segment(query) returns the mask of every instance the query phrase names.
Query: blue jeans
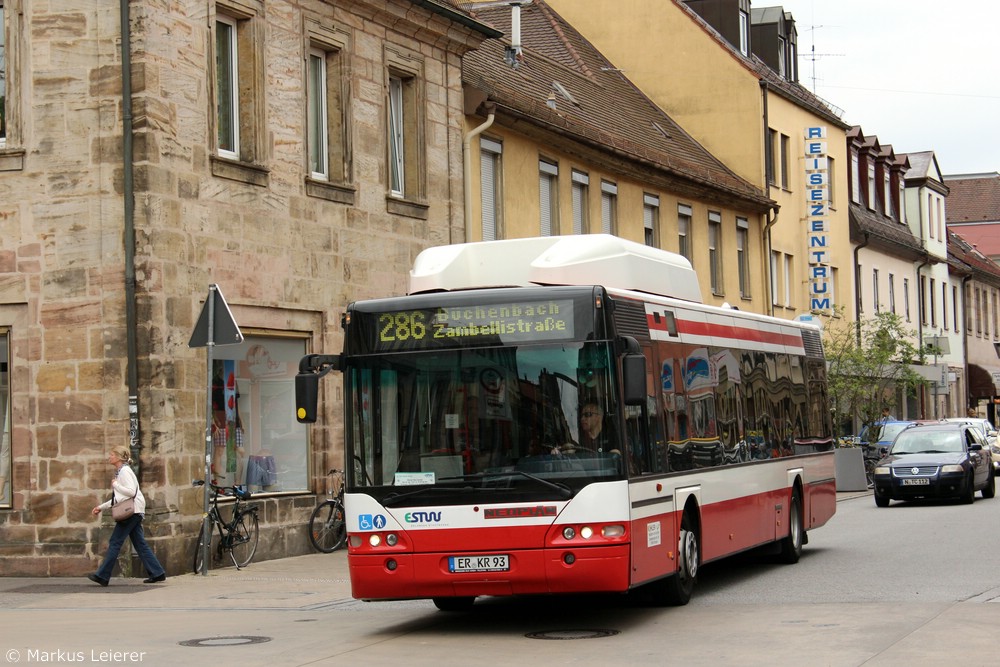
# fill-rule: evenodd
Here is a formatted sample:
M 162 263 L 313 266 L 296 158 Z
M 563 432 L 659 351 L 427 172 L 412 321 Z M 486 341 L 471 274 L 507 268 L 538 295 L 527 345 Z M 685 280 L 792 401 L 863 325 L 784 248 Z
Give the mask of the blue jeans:
M 110 538 L 107 553 L 96 575 L 105 580 L 110 580 L 113 568 L 126 538 L 130 539 L 134 548 L 150 577 L 158 577 L 166 572 L 145 540 L 142 527 L 143 515 L 136 514 L 124 521 L 117 522 Z

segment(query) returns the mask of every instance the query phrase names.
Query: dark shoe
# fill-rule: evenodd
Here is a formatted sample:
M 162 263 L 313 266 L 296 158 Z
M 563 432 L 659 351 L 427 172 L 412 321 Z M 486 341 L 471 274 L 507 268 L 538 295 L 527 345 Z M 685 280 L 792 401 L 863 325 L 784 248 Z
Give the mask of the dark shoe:
M 165 573 L 154 577 L 150 577 L 144 580 L 143 584 L 144 583 L 148 584 L 157 583 L 165 581 L 166 577 Z
M 93 573 L 86 576 L 89 580 L 98 584 L 103 587 L 107 587 L 109 585 L 109 581 L 100 577 Z

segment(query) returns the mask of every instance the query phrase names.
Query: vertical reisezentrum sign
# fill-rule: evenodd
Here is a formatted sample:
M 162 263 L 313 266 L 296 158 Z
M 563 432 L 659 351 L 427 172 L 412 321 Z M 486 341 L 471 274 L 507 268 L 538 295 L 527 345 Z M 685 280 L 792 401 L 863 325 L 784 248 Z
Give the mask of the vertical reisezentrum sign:
M 824 125 L 804 128 L 807 223 L 807 250 L 809 297 L 809 311 L 826 314 L 832 314 L 834 300 L 829 239 L 830 179 L 827 149 L 827 129 Z

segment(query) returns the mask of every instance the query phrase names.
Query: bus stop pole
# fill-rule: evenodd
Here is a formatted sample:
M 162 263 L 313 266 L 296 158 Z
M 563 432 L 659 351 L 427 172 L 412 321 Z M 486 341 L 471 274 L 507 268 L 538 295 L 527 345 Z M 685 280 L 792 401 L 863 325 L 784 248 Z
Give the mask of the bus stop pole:
M 209 288 L 209 293 L 207 303 L 208 312 L 207 323 L 207 386 L 205 441 L 205 463 L 203 505 L 203 519 L 202 534 L 205 538 L 201 546 L 202 550 L 202 561 L 201 574 L 207 577 L 208 565 L 212 535 L 211 531 L 212 527 L 209 517 L 210 505 L 211 461 L 213 443 L 212 438 L 211 427 L 213 420 L 213 376 L 214 326 L 214 310 L 216 285 L 212 284 Z

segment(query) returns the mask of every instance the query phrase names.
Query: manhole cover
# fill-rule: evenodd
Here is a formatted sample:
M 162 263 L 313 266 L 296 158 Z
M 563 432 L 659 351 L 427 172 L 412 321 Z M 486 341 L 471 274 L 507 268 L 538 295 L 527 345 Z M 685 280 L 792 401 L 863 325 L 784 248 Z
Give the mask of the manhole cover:
M 220 637 L 216 637 L 195 639 L 179 642 L 181 646 L 202 647 L 231 646 L 246 645 L 264 643 L 271 641 L 271 637 L 257 636 L 224 636 Z
M 555 630 L 526 633 L 526 637 L 532 639 L 557 640 L 568 640 L 589 639 L 609 637 L 619 634 L 619 631 L 607 629 L 571 629 L 567 630 Z

